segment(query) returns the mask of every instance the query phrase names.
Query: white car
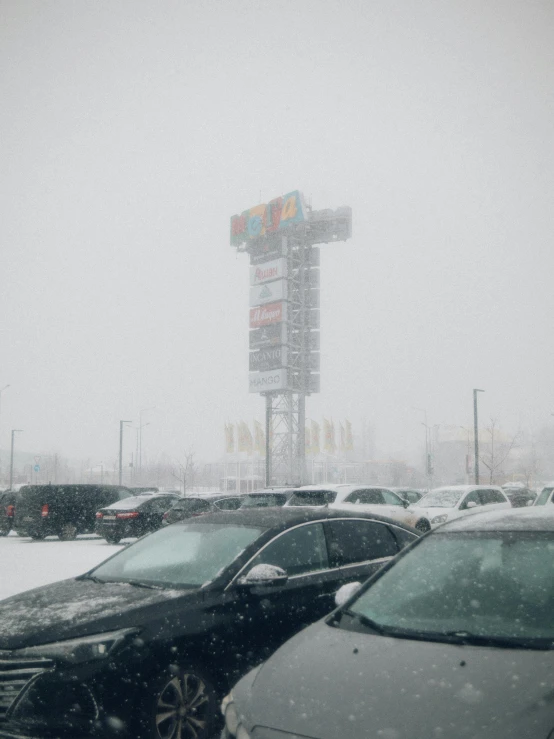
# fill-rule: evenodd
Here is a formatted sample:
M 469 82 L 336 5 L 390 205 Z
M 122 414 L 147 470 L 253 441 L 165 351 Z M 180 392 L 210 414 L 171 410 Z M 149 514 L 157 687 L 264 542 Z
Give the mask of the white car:
M 500 487 L 494 486 L 460 485 L 437 488 L 424 495 L 417 503 L 411 505 L 406 512 L 411 514 L 411 520 L 405 522 L 422 532 L 426 532 L 446 522 L 465 515 L 481 511 L 506 508 L 512 508 L 510 501 Z
M 339 500 L 329 504 L 329 508 L 350 511 L 357 511 L 367 513 L 373 513 L 391 518 L 405 524 L 413 526 L 413 513 L 407 509 L 407 503 L 396 493 L 389 489 L 379 486 L 361 485 L 359 486 L 349 486 L 350 490 Z
M 320 484 L 303 486 L 296 488 L 284 507 L 324 507 L 336 502 L 342 501 L 355 487 L 351 484 L 329 484 L 324 483 Z

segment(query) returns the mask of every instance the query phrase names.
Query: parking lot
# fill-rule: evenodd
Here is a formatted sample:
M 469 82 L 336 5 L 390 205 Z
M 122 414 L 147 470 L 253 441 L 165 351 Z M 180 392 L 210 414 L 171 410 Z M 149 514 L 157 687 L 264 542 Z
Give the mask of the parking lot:
M 9 536 L 0 538 L 0 560 L 1 564 L 0 587 L 0 599 L 22 592 L 29 589 L 81 574 L 119 550 L 123 545 L 109 545 L 105 540 L 95 536 L 83 536 L 71 542 L 62 542 L 56 537 L 51 537 L 41 541 L 35 541 L 25 537 L 20 537 L 12 532 Z

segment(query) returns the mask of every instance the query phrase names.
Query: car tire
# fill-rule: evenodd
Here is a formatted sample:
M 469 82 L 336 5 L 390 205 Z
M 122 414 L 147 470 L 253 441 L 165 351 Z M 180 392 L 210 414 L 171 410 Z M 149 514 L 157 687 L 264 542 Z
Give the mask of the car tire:
M 45 534 L 41 532 L 36 532 L 32 534 L 30 534 L 30 538 L 34 540 L 39 541 L 45 539 Z
M 117 544 L 120 542 L 121 538 L 120 536 L 105 536 L 105 539 L 108 544 Z
M 140 735 L 141 739 L 172 739 L 177 736 L 186 739 L 208 739 L 216 735 L 216 731 L 221 728 L 219 707 L 220 697 L 216 691 L 212 681 L 204 671 L 192 665 L 184 666 L 173 665 L 151 683 L 151 690 L 147 700 L 141 703 L 143 707 Z
M 77 526 L 72 523 L 68 523 L 63 525 L 58 533 L 58 536 L 61 541 L 71 541 L 76 539 L 78 532 Z
M 431 526 L 428 520 L 424 519 L 420 519 L 415 525 L 415 529 L 421 533 L 426 533 L 431 530 Z

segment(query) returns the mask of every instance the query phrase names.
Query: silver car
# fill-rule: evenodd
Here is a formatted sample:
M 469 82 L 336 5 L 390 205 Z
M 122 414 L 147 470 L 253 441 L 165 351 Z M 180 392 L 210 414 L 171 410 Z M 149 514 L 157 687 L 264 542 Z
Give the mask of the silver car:
M 485 512 L 452 521 L 422 538 L 380 570 L 339 609 L 286 642 L 270 659 L 243 678 L 224 701 L 225 739 L 289 739 L 305 737 L 312 739 L 433 739 L 554 739 L 554 516 L 533 507 Z

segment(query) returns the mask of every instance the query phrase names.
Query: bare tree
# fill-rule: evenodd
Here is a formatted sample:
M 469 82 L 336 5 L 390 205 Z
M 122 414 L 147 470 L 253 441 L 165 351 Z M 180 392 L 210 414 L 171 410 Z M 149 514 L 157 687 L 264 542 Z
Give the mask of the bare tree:
M 506 441 L 501 440 L 498 426 L 496 418 L 490 418 L 490 424 L 486 428 L 489 438 L 489 448 L 488 452 L 480 456 L 480 460 L 489 471 L 489 484 L 493 484 L 497 475 L 502 471 L 502 466 L 507 459 L 517 443 L 520 433 L 518 432 L 510 439 Z
M 186 495 L 188 488 L 193 487 L 195 475 L 197 470 L 197 465 L 195 459 L 195 453 L 192 447 L 185 450 L 183 458 L 175 463 L 172 467 L 171 472 L 172 476 L 178 480 L 183 489 L 183 495 Z

